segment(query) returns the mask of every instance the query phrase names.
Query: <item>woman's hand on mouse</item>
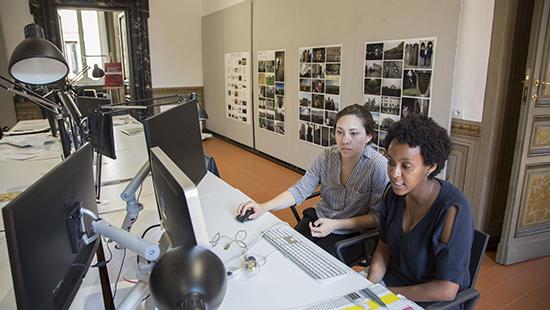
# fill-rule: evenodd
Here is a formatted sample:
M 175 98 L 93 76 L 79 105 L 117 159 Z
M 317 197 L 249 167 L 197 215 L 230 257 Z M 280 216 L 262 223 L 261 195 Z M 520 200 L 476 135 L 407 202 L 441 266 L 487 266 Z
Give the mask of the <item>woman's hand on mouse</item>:
M 337 226 L 338 220 L 331 219 L 325 218 L 322 218 L 318 219 L 314 222 L 310 222 L 309 225 L 310 230 L 313 237 L 315 237 L 319 238 L 324 237 L 328 235 L 338 228 Z
M 251 209 L 254 213 L 249 216 L 250 219 L 255 219 L 259 217 L 265 213 L 266 211 L 264 207 L 262 207 L 262 205 L 257 203 L 253 201 L 248 201 L 240 204 L 237 210 L 237 214 L 244 215 L 247 210 Z

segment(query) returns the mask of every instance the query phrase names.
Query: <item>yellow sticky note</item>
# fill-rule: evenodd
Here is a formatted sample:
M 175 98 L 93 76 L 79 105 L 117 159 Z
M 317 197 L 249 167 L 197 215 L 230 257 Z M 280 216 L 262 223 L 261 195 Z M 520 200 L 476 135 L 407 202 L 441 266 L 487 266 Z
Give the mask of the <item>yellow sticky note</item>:
M 367 304 L 370 310 L 371 309 L 377 309 L 382 307 L 377 303 L 371 300 L 369 300 L 368 299 Z
M 384 303 L 389 304 L 397 301 L 401 299 L 396 295 L 391 293 L 386 295 L 385 295 L 381 297 L 381 299 Z
M 343 310 L 362 310 L 365 309 L 360 307 L 360 306 L 355 305 L 353 306 L 344 308 Z

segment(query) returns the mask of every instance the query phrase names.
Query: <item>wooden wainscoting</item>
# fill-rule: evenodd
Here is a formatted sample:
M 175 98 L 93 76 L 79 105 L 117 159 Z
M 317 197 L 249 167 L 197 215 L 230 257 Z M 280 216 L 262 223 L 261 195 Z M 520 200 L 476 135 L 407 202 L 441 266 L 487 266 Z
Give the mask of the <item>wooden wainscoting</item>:
M 457 119 L 452 119 L 451 126 L 451 135 L 452 147 L 448 162 L 447 179 L 464 192 L 472 206 L 472 213 L 477 227 L 481 227 L 480 219 L 477 215 L 484 210 L 480 210 L 479 199 L 475 184 L 476 172 L 479 164 L 479 155 L 481 131 L 481 123 Z
M 153 98 L 171 95 L 181 94 L 182 95 L 189 95 L 193 93 L 196 93 L 199 103 L 203 104 L 204 95 L 203 86 L 196 86 L 192 87 L 171 87 L 153 88 Z M 166 99 L 168 100 L 159 100 L 154 103 L 170 102 L 174 100 Z M 160 111 L 160 107 L 155 107 L 154 112 L 156 115 Z

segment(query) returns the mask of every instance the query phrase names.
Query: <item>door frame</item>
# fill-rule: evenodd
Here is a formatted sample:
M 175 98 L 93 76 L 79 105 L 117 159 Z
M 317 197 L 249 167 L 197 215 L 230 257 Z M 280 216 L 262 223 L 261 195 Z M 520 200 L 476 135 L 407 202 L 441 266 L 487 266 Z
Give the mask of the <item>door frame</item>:
M 132 100 L 145 99 L 152 98 L 152 86 L 148 32 L 149 4 L 147 0 L 45 0 L 29 0 L 30 11 L 34 18 L 34 22 L 44 28 L 45 37 L 54 43 L 58 48 L 62 49 L 61 40 L 57 15 L 57 10 L 61 8 L 87 8 L 105 10 L 111 10 L 125 11 L 126 15 L 126 28 L 128 32 L 127 37 L 129 42 L 128 51 L 129 58 L 131 64 L 130 89 L 132 96 Z M 140 120 L 146 118 L 153 109 L 139 110 L 136 115 Z M 150 105 L 153 101 L 149 101 L 139 104 L 145 104 Z

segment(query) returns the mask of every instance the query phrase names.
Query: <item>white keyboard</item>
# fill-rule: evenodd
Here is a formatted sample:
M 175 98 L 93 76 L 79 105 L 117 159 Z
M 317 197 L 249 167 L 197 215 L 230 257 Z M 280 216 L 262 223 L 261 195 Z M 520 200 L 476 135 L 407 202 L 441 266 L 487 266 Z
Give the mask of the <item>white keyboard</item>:
M 281 228 L 272 229 L 263 233 L 263 238 L 279 250 L 305 272 L 315 279 L 319 280 L 326 279 L 346 274 L 348 272 L 317 252 L 320 249 L 315 249 L 309 244 L 301 240 L 301 238 L 306 239 L 297 232 L 289 227 L 283 227 Z

